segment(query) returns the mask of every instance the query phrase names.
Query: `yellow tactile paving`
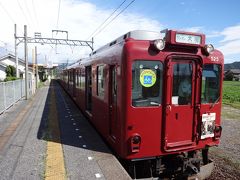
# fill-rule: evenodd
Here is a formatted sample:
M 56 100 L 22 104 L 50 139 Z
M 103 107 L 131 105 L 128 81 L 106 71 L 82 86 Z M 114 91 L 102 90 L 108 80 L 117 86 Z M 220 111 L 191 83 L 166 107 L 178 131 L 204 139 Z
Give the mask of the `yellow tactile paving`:
M 48 180 L 62 180 L 66 179 L 66 173 L 65 169 L 63 152 L 60 137 L 60 132 L 58 119 L 57 112 L 55 95 L 54 90 L 55 89 L 51 88 L 51 99 L 50 97 L 51 102 L 49 112 L 48 123 L 49 139 L 47 143 L 47 152 L 45 170 L 45 179 Z
M 46 166 L 45 179 L 54 180 L 52 179 L 62 180 L 60 179 L 65 179 L 65 174 L 64 159 L 63 155 L 62 148 L 61 144 L 53 142 L 48 142 L 47 149 L 47 155 Z

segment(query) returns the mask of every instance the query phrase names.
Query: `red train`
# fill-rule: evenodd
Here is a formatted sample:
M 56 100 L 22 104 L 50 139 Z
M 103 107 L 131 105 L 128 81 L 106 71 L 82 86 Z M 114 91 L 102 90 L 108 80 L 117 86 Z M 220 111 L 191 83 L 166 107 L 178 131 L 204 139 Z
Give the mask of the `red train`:
M 199 173 L 201 168 L 209 166 L 208 151 L 209 147 L 218 145 L 222 130 L 220 117 L 221 111 L 223 69 L 224 61 L 223 55 L 210 44 L 205 44 L 205 34 L 193 33 L 171 30 L 165 30 L 160 32 L 142 31 L 131 31 L 90 54 L 88 58 L 82 60 L 64 70 L 61 76 L 61 83 L 92 123 L 113 149 L 120 158 L 127 160 L 131 163 L 149 162 L 153 174 L 160 176 L 171 175 L 178 178 L 180 174 L 186 176 Z M 198 155 L 201 150 L 202 156 Z

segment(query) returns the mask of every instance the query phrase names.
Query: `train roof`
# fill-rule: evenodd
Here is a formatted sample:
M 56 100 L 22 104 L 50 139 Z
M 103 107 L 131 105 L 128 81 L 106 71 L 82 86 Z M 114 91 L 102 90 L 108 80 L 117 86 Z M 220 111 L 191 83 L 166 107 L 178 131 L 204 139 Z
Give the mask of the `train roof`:
M 131 38 L 137 40 L 155 40 L 161 38 L 163 38 L 165 34 L 164 34 L 166 30 L 159 32 L 143 30 L 133 30 L 135 31 L 131 31 L 123 35 L 107 44 L 96 50 L 91 53 L 90 56 L 91 56 L 109 47 L 113 45 L 121 42 L 128 38 Z
M 134 40 L 152 41 L 158 39 L 164 39 L 169 42 L 173 40 L 172 39 L 171 36 L 172 32 L 192 35 L 195 36 L 201 37 L 201 42 L 198 44 L 190 44 L 194 46 L 203 47 L 205 44 L 205 35 L 203 34 L 198 33 L 194 33 L 182 31 L 170 30 L 166 29 L 158 32 L 154 31 L 142 30 L 137 30 L 131 31 L 125 34 L 110 42 L 89 54 L 90 57 L 116 44 L 118 44 L 124 41 L 129 38 L 133 39 Z M 75 68 L 77 66 L 81 64 L 83 64 L 81 63 L 88 60 L 86 59 L 82 59 L 80 60 L 74 64 L 66 68 L 67 69 Z

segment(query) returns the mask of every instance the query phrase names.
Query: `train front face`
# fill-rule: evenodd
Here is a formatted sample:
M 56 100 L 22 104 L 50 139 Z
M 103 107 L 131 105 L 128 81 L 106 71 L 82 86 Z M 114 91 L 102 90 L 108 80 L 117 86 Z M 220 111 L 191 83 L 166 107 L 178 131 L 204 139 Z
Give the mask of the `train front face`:
M 201 34 L 188 33 L 184 32 L 168 31 L 164 42 L 132 40 L 128 40 L 124 46 L 125 60 L 127 73 L 125 73 L 126 87 L 126 132 L 124 153 L 125 159 L 136 160 L 150 159 L 160 161 L 167 166 L 169 160 L 177 163 L 176 168 L 189 164 L 191 171 L 195 172 L 199 171 L 200 162 L 198 158 L 197 150 L 203 150 L 204 164 L 208 163 L 207 149 L 211 146 L 218 145 L 222 130 L 220 120 L 222 88 L 223 56 L 219 51 L 213 50 L 211 45 L 205 45 L 205 36 Z M 178 160 L 181 159 L 180 166 Z

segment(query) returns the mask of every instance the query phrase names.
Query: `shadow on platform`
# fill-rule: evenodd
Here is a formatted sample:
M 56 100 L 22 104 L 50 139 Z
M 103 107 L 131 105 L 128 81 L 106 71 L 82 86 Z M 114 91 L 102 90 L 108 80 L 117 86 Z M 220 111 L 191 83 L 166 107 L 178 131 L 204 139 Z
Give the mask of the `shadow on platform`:
M 100 136 L 88 121 L 82 114 L 81 112 L 73 101 L 66 93 L 58 83 L 55 79 L 50 83 L 47 96 L 43 112 L 40 125 L 38 131 L 37 138 L 47 141 L 51 141 L 64 144 L 62 145 L 67 145 L 99 152 L 110 153 L 111 152 L 106 145 Z M 51 115 L 51 107 L 55 102 L 57 111 L 53 113 L 55 113 L 59 123 L 60 134 L 60 138 L 57 138 L 57 130 L 52 128 L 58 126 L 52 126 L 51 124 L 53 120 Z M 55 95 L 52 95 L 52 91 L 54 91 Z

